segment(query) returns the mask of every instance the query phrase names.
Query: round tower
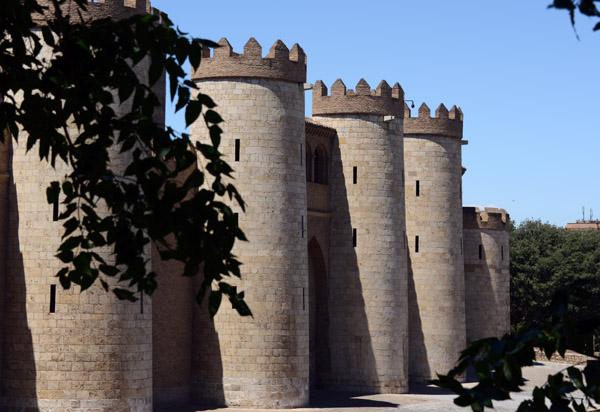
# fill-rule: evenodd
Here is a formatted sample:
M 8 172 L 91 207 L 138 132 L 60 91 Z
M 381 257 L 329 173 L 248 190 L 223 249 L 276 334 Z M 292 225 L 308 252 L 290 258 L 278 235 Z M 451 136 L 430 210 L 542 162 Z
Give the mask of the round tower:
M 8 167 L 10 178 L 8 190 L 8 236 L 3 238 L 8 240 L 4 294 L 4 345 L 0 409 L 10 411 L 43 410 L 56 412 L 77 411 L 124 411 L 147 412 L 152 410 L 152 307 L 150 299 L 134 303 L 119 300 L 96 285 L 83 292 L 76 285 L 64 291 L 55 276 L 63 265 L 55 256 L 64 230 L 58 218 L 62 204 L 48 205 L 46 198 L 46 188 L 51 181 L 63 181 L 71 169 L 57 160 L 56 168 L 40 161 L 37 148 L 26 151 L 26 136 L 20 135 L 18 144 L 13 141 Z M 93 18 L 111 16 L 118 18 L 150 10 L 150 1 L 125 2 L 108 1 L 89 4 L 86 16 Z M 122 153 L 112 148 L 110 169 L 116 174 L 122 174 L 128 162 L 129 152 Z M 148 63 L 141 63 L 135 67 L 142 80 L 148 71 Z M 52 48 L 44 46 L 40 54 L 49 61 L 52 57 Z M 128 111 L 129 105 L 125 103 L 114 108 L 118 116 Z M 76 15 L 74 5 L 68 2 L 64 7 Z M 101 251 L 108 262 L 115 261 L 107 251 Z M 38 23 L 43 25 L 43 17 L 38 17 Z M 73 126 L 70 133 L 77 133 Z
M 333 143 L 331 169 L 331 202 L 332 208 L 329 289 L 329 336 L 331 359 L 330 376 L 322 381 L 332 389 L 384 393 L 400 393 L 408 390 L 408 324 L 405 229 L 404 190 L 402 179 L 403 162 L 403 119 L 404 93 L 398 83 L 392 88 L 383 80 L 374 91 L 362 78 L 354 90 L 348 90 L 340 79 L 331 86 L 331 96 L 321 80 L 316 83 L 313 90 L 313 121 L 337 130 L 337 136 Z
M 410 356 L 409 374 L 416 380 L 428 380 L 436 377 L 436 373 L 446 373 L 455 365 L 460 352 L 465 346 L 465 297 L 462 246 L 461 152 L 462 124 L 462 112 L 454 106 L 450 112 L 443 105 L 439 106 L 433 119 L 427 106 L 423 103 L 416 118 L 410 117 L 410 110 L 405 105 L 404 128 L 404 152 L 406 191 L 406 222 L 409 250 L 409 278 Z
M 305 132 L 303 84 L 306 78 L 306 56 L 297 44 L 290 50 L 278 39 L 264 59 L 258 41 L 252 38 L 245 45 L 243 54 L 234 53 L 228 41 L 222 38 L 212 57 L 206 56 L 192 77 L 202 93 L 208 94 L 219 105 L 217 110 L 224 120 L 221 150 L 235 171 L 235 183 L 247 204 L 246 213 L 239 211 L 239 223 L 250 242 L 237 242 L 234 251 L 242 263 L 242 280 L 237 282 L 254 316 L 242 318 L 224 303 L 213 320 L 208 320 L 203 312 L 197 312 L 193 364 L 192 398 L 197 401 L 234 406 L 257 408 L 285 408 L 307 406 L 309 393 L 309 342 L 307 241 L 305 233 L 307 207 L 304 156 Z M 205 142 L 210 136 L 203 121 L 199 119 L 191 128 L 192 139 Z
M 10 134 L 6 131 L 1 131 L 4 141 L 0 143 L 0 359 L 3 357 L 2 347 L 3 337 L 3 332 L 4 292 L 5 288 L 4 286 L 6 270 L 6 254 L 8 235 L 7 229 L 8 213 L 8 187 L 10 175 L 9 174 L 9 156 Z M 2 362 L 0 361 L 0 384 L 2 381 Z M 2 100 L 0 95 L 0 101 Z
M 488 337 L 500 337 L 510 331 L 510 297 L 509 246 L 510 217 L 504 209 L 488 208 L 481 210 L 475 207 L 463 207 L 464 243 L 465 290 L 466 300 L 466 337 L 468 342 Z

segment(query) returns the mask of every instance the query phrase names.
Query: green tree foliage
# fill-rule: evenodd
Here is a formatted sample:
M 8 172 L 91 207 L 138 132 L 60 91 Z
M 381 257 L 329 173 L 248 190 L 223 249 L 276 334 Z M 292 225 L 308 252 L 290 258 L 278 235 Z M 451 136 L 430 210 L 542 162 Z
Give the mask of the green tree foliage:
M 550 317 L 552 298 L 556 293 L 577 281 L 586 281 L 586 294 L 572 301 L 568 309 L 567 316 L 571 321 L 580 322 L 594 316 L 598 309 L 600 301 L 600 231 L 571 231 L 537 220 L 526 220 L 512 231 L 510 242 L 511 306 L 511 323 L 515 330 L 521 327 L 531 328 L 539 327 L 539 322 Z
M 553 300 L 550 320 L 538 329 L 522 329 L 513 334 L 508 334 L 500 339 L 488 338 L 473 342 L 461 354 L 458 365 L 446 375 L 438 375 L 438 379 L 432 382 L 437 385 L 453 391 L 459 395 L 453 402 L 461 407 L 470 406 L 474 412 L 481 412 L 488 408 L 493 408 L 493 402 L 509 399 L 511 392 L 519 392 L 524 383 L 522 368 L 534 365 L 535 357 L 534 348 L 539 348 L 550 358 L 555 352 L 564 357 L 568 338 L 579 333 L 583 325 L 575 325 L 565 317 L 569 304 L 569 293 L 565 290 L 557 294 Z M 519 406 L 516 412 L 543 412 L 550 411 L 565 412 L 569 411 L 584 412 L 600 403 L 600 366 L 597 360 L 592 360 L 582 369 L 575 367 L 569 367 L 553 375 L 549 375 L 546 384 L 533 388 L 533 398 L 523 401 Z M 474 369 L 478 382 L 473 388 L 464 387 L 460 382 L 460 378 L 469 369 Z M 571 292 L 586 285 L 577 283 L 571 286 Z M 599 325 L 600 316 L 594 319 L 595 326 Z
M 228 276 L 240 277 L 240 263 L 232 253 L 234 242 L 245 239 L 227 202 L 245 205 L 236 188 L 230 183 L 232 170 L 219 153 L 221 117 L 213 110 L 215 104 L 209 97 L 198 92 L 194 83 L 186 79 L 182 66 L 189 61 L 196 69 L 200 63 L 202 47 L 216 47 L 211 41 L 192 38 L 175 28 L 167 16 L 138 15 L 119 21 L 108 19 L 77 22 L 58 7 L 67 0 L 52 0 L 48 11 L 51 16 L 39 35 L 32 17 L 45 11 L 35 0 L 1 0 L 0 10 L 0 130 L 10 130 L 14 140 L 38 150 L 40 159 L 55 165 L 58 159 L 68 164 L 72 171 L 60 182 L 52 182 L 47 191 L 48 203 L 60 200 L 64 210 L 59 218 L 63 222 L 64 232 L 57 256 L 65 265 L 57 274 L 63 287 L 79 285 L 83 291 L 96 282 L 123 299 L 135 300 L 137 292 L 151 294 L 157 286 L 156 274 L 147 269 L 147 249 L 151 241 L 156 242 L 162 259 L 184 262 L 183 276 L 205 275 L 196 299 L 201 302 L 214 283 L 216 290 L 210 292 L 209 311 L 215 314 L 224 294 L 241 315 L 250 314 L 242 293 L 225 281 Z M 184 110 L 188 126 L 202 115 L 210 131 L 210 143 L 193 144 L 187 134 L 179 134 L 152 119 L 160 102 L 152 89 L 164 72 L 167 76 L 171 99 L 176 102 L 176 110 Z M 114 167 L 110 153 L 119 152 L 130 161 L 123 173 Z M 41 60 L 42 40 L 54 50 L 50 61 Z M 149 60 L 149 71 L 138 77 L 135 71 Z M 74 0 L 81 11 L 86 9 L 88 0 Z M 108 260 L 99 250 L 111 249 L 114 259 Z M 177 176 L 185 176 L 183 184 L 176 184 Z M 105 205 L 109 213 L 98 213 L 101 205 Z M 78 8 L 71 8 L 72 14 L 82 16 Z
M 600 19 L 600 12 L 594 3 L 600 3 L 600 0 L 555 0 L 547 7 L 552 8 L 567 10 L 569 14 L 572 26 L 575 28 L 575 17 L 577 12 L 589 17 L 597 19 Z M 593 28 L 594 31 L 600 30 L 600 21 L 598 21 Z

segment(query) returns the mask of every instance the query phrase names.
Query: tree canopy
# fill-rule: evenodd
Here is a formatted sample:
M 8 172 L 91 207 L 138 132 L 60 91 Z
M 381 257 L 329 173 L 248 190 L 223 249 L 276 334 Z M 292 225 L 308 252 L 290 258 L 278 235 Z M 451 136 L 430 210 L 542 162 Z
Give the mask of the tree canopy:
M 551 304 L 553 296 L 559 291 L 576 282 L 586 282 L 586 297 L 580 297 L 569 305 L 567 316 L 574 321 L 581 321 L 594 316 L 598 309 L 600 301 L 600 231 L 589 230 L 583 231 L 571 231 L 537 220 L 526 220 L 512 231 L 510 243 L 511 305 L 511 323 L 516 331 L 520 327 L 530 328 L 539 327 L 540 322 L 550 317 L 552 309 Z
M 547 7 L 552 8 L 567 10 L 569 14 L 572 26 L 575 30 L 575 17 L 578 12 L 583 15 L 599 20 L 595 25 L 593 29 L 595 31 L 600 30 L 600 13 L 595 3 L 599 3 L 600 0 L 555 0 Z
M 86 0 L 50 0 L 45 7 L 35 0 L 2 0 L 0 7 L 0 129 L 9 131 L 15 141 L 39 152 L 40 159 L 54 165 L 60 160 L 70 166 L 71 172 L 61 181 L 53 181 L 47 191 L 48 203 L 61 201 L 64 232 L 57 256 L 65 265 L 57 274 L 63 288 L 79 285 L 83 291 L 96 282 L 122 299 L 135 300 L 138 292 L 151 294 L 157 286 L 156 274 L 147 268 L 147 249 L 150 242 L 156 242 L 162 259 L 184 262 L 183 276 L 204 275 L 197 299 L 201 303 L 214 282 L 217 286 L 209 295 L 209 310 L 214 315 L 220 304 L 222 295 L 226 295 L 241 315 L 251 314 L 241 293 L 226 281 L 227 277 L 240 277 L 240 263 L 232 253 L 234 243 L 245 239 L 229 204 L 245 205 L 232 182 L 232 169 L 223 159 L 219 150 L 222 120 L 209 96 L 199 93 L 194 83 L 185 79 L 186 73 L 182 66 L 188 62 L 196 69 L 200 63 L 203 47 L 216 47 L 211 41 L 193 38 L 175 28 L 167 16 L 137 15 L 117 21 L 108 18 L 85 21 Z M 188 126 L 201 116 L 210 130 L 210 140 L 194 144 L 187 135 L 155 122 L 155 111 L 161 106 L 153 87 L 163 75 L 167 76 L 171 99 L 176 102 L 176 110 L 184 110 Z M 124 170 L 116 169 L 112 153 L 129 160 Z M 45 61 L 41 55 L 44 44 L 52 48 L 52 57 Z M 39 28 L 34 18 L 43 14 L 48 18 Z M 99 251 L 106 248 L 112 251 L 112 260 Z M 182 185 L 175 182 L 185 172 Z

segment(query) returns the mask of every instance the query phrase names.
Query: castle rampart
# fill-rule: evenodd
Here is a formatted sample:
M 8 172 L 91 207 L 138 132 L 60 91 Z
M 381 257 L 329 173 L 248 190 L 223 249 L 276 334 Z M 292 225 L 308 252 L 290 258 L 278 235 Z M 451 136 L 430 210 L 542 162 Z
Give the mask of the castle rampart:
M 464 235 L 465 289 L 466 308 L 466 320 L 467 342 L 492 336 L 499 337 L 510 331 L 510 304 L 509 241 L 510 217 L 504 209 L 488 208 L 481 210 L 475 207 L 463 207 Z
M 332 152 L 331 176 L 332 206 L 329 301 L 331 360 L 330 374 L 320 379 L 325 386 L 333 389 L 387 393 L 402 393 L 408 389 L 408 341 L 407 300 L 398 298 L 407 294 L 404 209 L 402 177 L 403 161 L 402 116 L 385 122 L 384 115 L 396 115 L 403 106 L 403 93 L 397 84 L 393 90 L 383 81 L 374 92 L 363 79 L 356 85 L 356 93 L 347 91 L 340 79 L 332 87 L 332 96 L 326 96 L 326 88 L 318 81 L 313 92 L 313 115 L 315 120 L 338 131 Z
M 192 79 L 196 80 L 207 79 L 232 78 L 236 77 L 243 78 L 261 78 L 285 81 L 295 83 L 304 83 L 306 79 L 306 56 L 302 48 L 296 43 L 290 51 L 280 39 L 276 41 L 265 58 L 262 57 L 262 47 L 254 38 L 250 38 L 244 47 L 244 54 L 235 53 L 226 38 L 222 38 L 219 42 L 220 47 L 214 49 L 212 58 L 207 48 L 204 54 L 202 63 L 192 74 Z
M 3 327 L 4 297 L 7 251 L 7 240 L 6 231 L 8 219 L 8 194 L 10 174 L 9 164 L 9 151 L 11 135 L 5 130 L 3 133 L 4 143 L 0 142 L 0 359 L 3 359 Z M 2 362 L 0 362 L 0 384 L 2 381 Z
M 409 248 L 409 262 L 410 362 L 409 369 L 412 379 L 421 380 L 435 379 L 436 373 L 445 373 L 452 368 L 465 344 L 464 266 L 461 247 L 462 229 L 462 206 L 461 183 L 462 176 L 461 155 L 461 142 L 462 120 L 449 118 L 449 114 L 443 105 L 438 108 L 436 118 L 431 118 L 427 105 L 423 104 L 420 109 L 418 118 L 405 117 L 404 146 L 406 193 L 406 223 Z M 454 118 L 460 113 L 457 109 L 453 109 Z
M 3 355 L 2 390 L 0 410 L 12 411 L 42 410 L 55 412 L 112 411 L 151 412 L 152 405 L 152 301 L 147 297 L 142 305 L 120 300 L 97 284 L 82 293 L 76 285 L 64 291 L 55 275 L 64 264 L 55 256 L 64 230 L 58 216 L 63 205 L 48 205 L 45 188 L 52 181 L 62 182 L 72 169 L 58 159 L 55 167 L 40 161 L 37 148 L 26 151 L 26 136 L 20 135 L 19 143 L 13 142 L 9 159 L 10 179 L 8 190 L 8 224 L 2 236 L 8 243 L 4 289 Z M 116 175 L 123 174 L 131 152 L 122 153 L 115 147 L 109 150 L 110 162 L 108 166 Z M 91 9 L 96 10 L 108 7 L 107 13 L 117 13 L 116 2 L 90 3 Z M 134 67 L 140 79 L 147 79 L 147 61 Z M 53 58 L 53 48 L 43 44 L 40 57 L 49 60 Z M 125 114 L 132 106 L 127 102 L 113 107 L 118 116 Z M 115 262 L 108 248 L 100 251 L 106 261 Z M 76 125 L 68 125 L 69 134 L 76 136 L 78 132 Z M 100 206 L 97 211 L 101 216 L 109 211 Z M 142 11 L 140 2 L 140 9 L 130 8 L 132 13 Z M 103 16 L 92 13 L 87 17 L 98 18 Z
M 463 207 L 463 220 L 465 229 L 483 229 L 503 231 L 510 232 L 510 218 L 507 212 L 503 209 L 485 207 L 482 211 L 477 207 Z
M 442 103 L 436 110 L 435 117 L 431 117 L 431 111 L 427 105 L 423 102 L 418 111 L 418 117 L 411 117 L 411 112 L 406 104 L 404 108 L 404 128 L 406 134 L 414 134 L 444 136 L 449 137 L 462 138 L 463 128 L 463 114 L 461 109 L 453 106 L 449 112 Z
M 392 88 L 383 80 L 375 90 L 371 90 L 369 84 L 362 78 L 355 87 L 356 91 L 351 89 L 347 90 L 345 85 L 341 79 L 337 79 L 331 87 L 331 94 L 328 96 L 328 89 L 320 79 L 314 85 L 313 91 L 312 110 L 313 116 L 337 114 L 365 114 L 380 115 L 403 116 L 404 108 L 404 92 L 397 82 Z
M 203 277 L 181 278 L 181 265 L 161 261 L 153 244 L 146 259 L 158 275 L 159 291 L 136 304 L 120 301 L 96 286 L 80 294 L 79 289 L 62 290 L 54 275 L 62 265 L 55 257 L 63 229 L 44 193 L 49 181 L 61 180 L 72 170 L 59 161 L 54 169 L 24 148 L 24 137 L 10 147 L 0 145 L 0 266 L 0 346 L 1 411 L 14 412 L 40 410 L 56 412 L 113 411 L 150 412 L 153 404 L 167 409 L 187 402 L 261 409 L 305 407 L 311 387 L 369 393 L 400 393 L 408 390 L 408 377 L 425 381 L 451 369 L 468 340 L 508 331 L 509 309 L 508 241 L 510 220 L 504 209 L 462 208 L 462 110 L 439 105 L 433 118 L 427 105 L 420 106 L 418 117 L 411 117 L 402 88 L 382 81 L 374 91 L 363 78 L 351 91 L 338 79 L 330 89 L 318 80 L 313 91 L 313 118 L 304 119 L 306 56 L 298 44 L 290 50 L 278 39 L 265 57 L 255 39 L 248 40 L 241 55 L 223 38 L 213 54 L 204 49 L 202 65 L 191 75 L 198 87 L 215 101 L 224 120 L 220 150 L 235 171 L 235 184 L 247 203 L 246 212 L 232 205 L 249 242 L 236 242 L 233 252 L 242 261 L 242 278 L 227 281 L 243 290 L 254 317 L 241 317 L 224 302 L 213 320 L 193 299 Z M 83 18 L 120 17 L 152 10 L 148 0 L 104 0 L 91 3 Z M 192 141 L 210 139 L 202 117 L 191 126 Z M 111 151 L 111 170 L 122 173 L 130 155 Z M 141 80 L 147 77 L 148 59 L 133 67 Z M 152 88 L 164 100 L 164 78 Z M 127 101 L 115 108 L 118 115 L 128 110 Z M 42 56 L 51 59 L 52 49 L 44 46 Z M 164 122 L 160 109 L 154 120 Z
M 84 22 L 105 18 L 111 18 L 115 20 L 126 18 L 138 14 L 158 14 L 158 10 L 152 8 L 149 0 L 101 0 L 88 2 L 85 11 L 79 8 L 74 0 L 67 0 L 61 7 L 62 14 L 70 16 L 71 22 L 78 23 L 82 22 L 81 16 Z M 45 25 L 47 20 L 54 18 L 53 12 L 54 8 L 51 0 L 38 0 L 38 4 L 47 8 L 42 15 L 38 14 L 34 15 L 34 21 L 39 25 Z
M 290 61 L 286 46 L 278 40 L 266 58 L 261 58 L 253 38 L 246 45 L 246 54 L 240 57 L 230 55 L 224 40 L 212 59 L 205 59 L 193 77 L 201 91 L 211 96 L 219 106 L 219 114 L 224 118 L 221 150 L 235 171 L 235 186 L 242 189 L 247 206 L 245 214 L 239 211 L 239 225 L 251 242 L 236 242 L 234 252 L 244 264 L 244 279 L 241 287 L 246 293 L 245 298 L 253 312 L 253 318 L 243 318 L 223 304 L 213 322 L 198 322 L 196 332 L 198 344 L 194 353 L 192 395 L 194 400 L 233 406 L 262 408 L 300 407 L 307 404 L 309 385 L 308 266 L 306 233 L 307 209 L 304 155 L 305 133 L 303 84 L 306 80 L 304 58 L 299 62 Z M 201 141 L 209 137 L 204 121 L 200 119 L 191 126 L 192 140 Z M 219 345 L 204 345 L 206 330 L 215 330 Z M 226 72 L 217 72 L 217 67 L 226 68 Z M 286 68 L 298 69 L 288 73 Z

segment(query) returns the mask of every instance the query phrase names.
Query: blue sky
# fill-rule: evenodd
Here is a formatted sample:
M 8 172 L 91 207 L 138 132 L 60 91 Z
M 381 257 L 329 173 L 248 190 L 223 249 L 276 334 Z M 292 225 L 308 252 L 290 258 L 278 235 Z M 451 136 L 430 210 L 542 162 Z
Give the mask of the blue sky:
M 600 32 L 592 32 L 592 22 L 582 16 L 577 20 L 578 41 L 565 12 L 545 9 L 550 0 L 523 0 L 491 1 L 480 0 L 312 1 L 244 1 L 152 0 L 153 6 L 165 11 L 180 28 L 194 36 L 216 40 L 226 36 L 235 50 L 241 52 L 249 37 L 255 37 L 266 52 L 278 38 L 289 47 L 298 42 L 308 55 L 308 83 L 321 79 L 329 86 L 339 77 L 350 89 L 363 77 L 374 87 L 382 80 L 401 83 L 407 99 L 413 99 L 417 107 L 425 101 L 433 111 L 440 103 L 460 106 L 465 113 L 464 138 L 469 144 L 463 147 L 463 165 L 468 169 L 463 180 L 464 205 L 491 205 L 505 208 L 517 222 L 531 217 L 562 226 L 582 217 L 581 208 L 585 206 L 587 220 L 590 208 L 597 210 L 594 216 L 600 218 L 600 82 Z M 181 129 L 182 120 L 169 115 L 167 121 Z M 310 93 L 307 93 L 307 115 L 310 115 Z

